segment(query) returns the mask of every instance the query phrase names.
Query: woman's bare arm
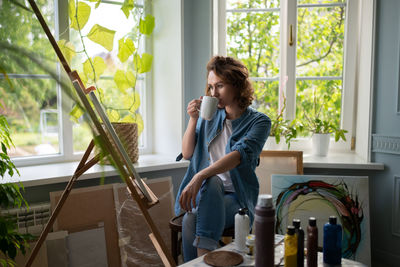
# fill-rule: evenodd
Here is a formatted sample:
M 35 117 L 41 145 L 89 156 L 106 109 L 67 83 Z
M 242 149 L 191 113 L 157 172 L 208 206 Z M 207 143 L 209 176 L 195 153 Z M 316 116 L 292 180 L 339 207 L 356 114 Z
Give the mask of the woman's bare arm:
M 190 159 L 193 154 L 195 146 L 195 134 L 197 119 L 190 118 L 189 122 L 182 140 L 182 154 L 184 159 Z

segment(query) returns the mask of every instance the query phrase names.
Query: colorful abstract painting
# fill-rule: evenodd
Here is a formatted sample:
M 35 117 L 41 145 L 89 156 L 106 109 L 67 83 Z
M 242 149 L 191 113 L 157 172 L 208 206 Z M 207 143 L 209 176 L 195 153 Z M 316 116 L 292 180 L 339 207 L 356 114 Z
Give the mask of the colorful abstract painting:
M 272 175 L 272 193 L 276 209 L 276 232 L 283 234 L 288 224 L 292 224 L 292 219 L 297 218 L 301 220 L 301 227 L 306 231 L 309 217 L 316 217 L 319 236 L 319 246 L 322 247 L 323 235 L 323 225 L 328 222 L 329 216 L 333 215 L 338 218 L 338 223 L 342 225 L 343 230 L 342 249 L 342 257 L 352 259 L 363 263 L 370 266 L 371 262 L 370 257 L 369 196 L 368 183 L 368 177 L 338 176 L 301 175 Z

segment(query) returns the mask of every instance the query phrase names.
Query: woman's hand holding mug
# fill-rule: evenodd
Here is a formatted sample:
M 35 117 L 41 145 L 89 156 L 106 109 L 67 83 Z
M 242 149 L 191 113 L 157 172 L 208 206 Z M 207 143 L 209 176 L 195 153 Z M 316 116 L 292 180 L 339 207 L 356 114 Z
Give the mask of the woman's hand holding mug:
M 200 116 L 202 119 L 207 120 L 211 120 L 213 117 L 217 109 L 218 104 L 218 100 L 216 97 L 206 96 L 202 96 L 198 99 L 195 99 L 190 102 L 189 103 L 187 107 L 187 112 L 190 117 L 194 119 L 196 119 Z

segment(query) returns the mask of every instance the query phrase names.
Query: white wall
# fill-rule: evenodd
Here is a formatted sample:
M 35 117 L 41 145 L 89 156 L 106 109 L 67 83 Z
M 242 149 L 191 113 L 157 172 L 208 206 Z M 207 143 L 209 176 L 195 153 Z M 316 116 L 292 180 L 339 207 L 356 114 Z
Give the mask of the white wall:
M 182 53 L 183 49 L 182 44 L 182 8 L 180 0 L 153 0 L 153 11 L 156 21 L 156 25 L 153 35 L 153 73 L 152 77 L 153 117 L 152 123 L 153 133 L 153 140 L 152 145 L 153 149 L 153 153 L 168 154 L 172 156 L 178 155 L 181 150 L 181 141 L 183 129 L 183 116 L 182 112 L 183 98 Z

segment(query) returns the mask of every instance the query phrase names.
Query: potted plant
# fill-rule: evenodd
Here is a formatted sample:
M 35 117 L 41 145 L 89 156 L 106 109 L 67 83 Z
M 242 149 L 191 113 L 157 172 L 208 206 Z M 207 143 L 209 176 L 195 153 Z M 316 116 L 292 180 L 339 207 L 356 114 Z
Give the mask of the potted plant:
M 0 266 L 16 266 L 14 261 L 18 251 L 25 255 L 26 249 L 28 246 L 28 241 L 33 240 L 33 236 L 29 234 L 20 234 L 17 230 L 17 225 L 15 219 L 0 212 L 0 250 L 3 254 L 0 260 Z M 2 179 L 7 172 L 11 178 L 15 173 L 20 174 L 8 155 L 7 149 L 10 149 L 13 144 L 10 136 L 8 123 L 4 115 L 0 115 L 0 142 L 1 146 L 0 157 L 0 175 Z M 23 203 L 27 207 L 29 206 L 21 194 L 22 184 L 21 186 L 17 183 L 0 183 L 0 205 L 2 209 L 12 208 L 16 207 L 20 208 Z M 0 106 L 2 108 L 1 103 Z
M 274 137 L 275 143 L 279 145 L 283 136 L 284 139 L 287 146 L 289 150 L 291 141 L 296 138 L 299 132 L 302 128 L 302 125 L 298 124 L 296 120 L 291 121 L 289 120 L 284 119 L 283 114 L 284 111 L 286 106 L 286 98 L 284 98 L 283 105 L 278 114 L 272 118 L 271 119 L 271 124 L 270 137 Z
M 288 77 L 286 76 L 282 83 L 280 87 L 280 92 L 282 103 L 281 107 L 275 116 L 271 116 L 271 122 L 270 137 L 273 137 L 277 146 L 272 146 L 268 148 L 272 150 L 275 149 L 280 149 L 280 144 L 282 136 L 283 137 L 287 146 L 289 150 L 291 141 L 297 137 L 299 131 L 302 129 L 302 125 L 298 124 L 296 120 L 291 121 L 284 118 L 284 112 L 286 108 L 286 99 L 283 88 L 286 84 Z
M 318 108 L 318 102 L 315 96 L 311 112 L 304 112 L 304 118 L 305 118 L 303 131 L 309 134 L 312 134 L 312 140 L 313 154 L 319 156 L 326 156 L 328 152 L 329 148 L 330 138 L 333 133 L 335 137 L 335 142 L 337 142 L 341 139 L 346 141 L 345 133 L 347 133 L 347 130 L 341 129 L 328 114 L 327 112 L 323 113 L 323 107 L 322 103 Z M 324 95 L 323 99 L 328 96 Z
M 144 8 L 135 5 L 130 1 L 125 1 L 121 8 L 121 16 L 133 17 L 137 24 L 132 26 L 133 30 L 118 40 L 118 49 L 113 49 L 115 31 L 97 24 L 93 25 L 90 30 L 85 27 L 89 19 L 91 12 L 95 12 L 94 7 L 98 8 L 102 4 L 99 0 L 95 5 L 80 1 L 69 0 L 69 8 L 70 26 L 79 39 L 79 48 L 75 48 L 74 44 L 65 40 L 59 40 L 59 45 L 68 61 L 81 61 L 82 64 L 78 64 L 79 69 L 78 73 L 86 87 L 93 85 L 97 88 L 95 92 L 104 109 L 126 149 L 132 161 L 136 162 L 138 158 L 138 137 L 144 129 L 142 117 L 139 112 L 140 96 L 136 87 L 139 75 L 151 71 L 153 55 L 142 52 L 139 48 L 145 36 L 150 36 L 155 26 L 155 18 L 149 14 L 145 15 Z M 101 55 L 90 57 L 85 42 L 95 42 L 107 50 Z M 76 104 L 70 113 L 75 122 L 83 113 Z M 111 76 L 112 79 L 100 80 L 101 75 Z M 83 59 L 75 58 L 80 53 L 84 54 Z M 118 59 L 113 59 L 112 54 L 116 54 Z

